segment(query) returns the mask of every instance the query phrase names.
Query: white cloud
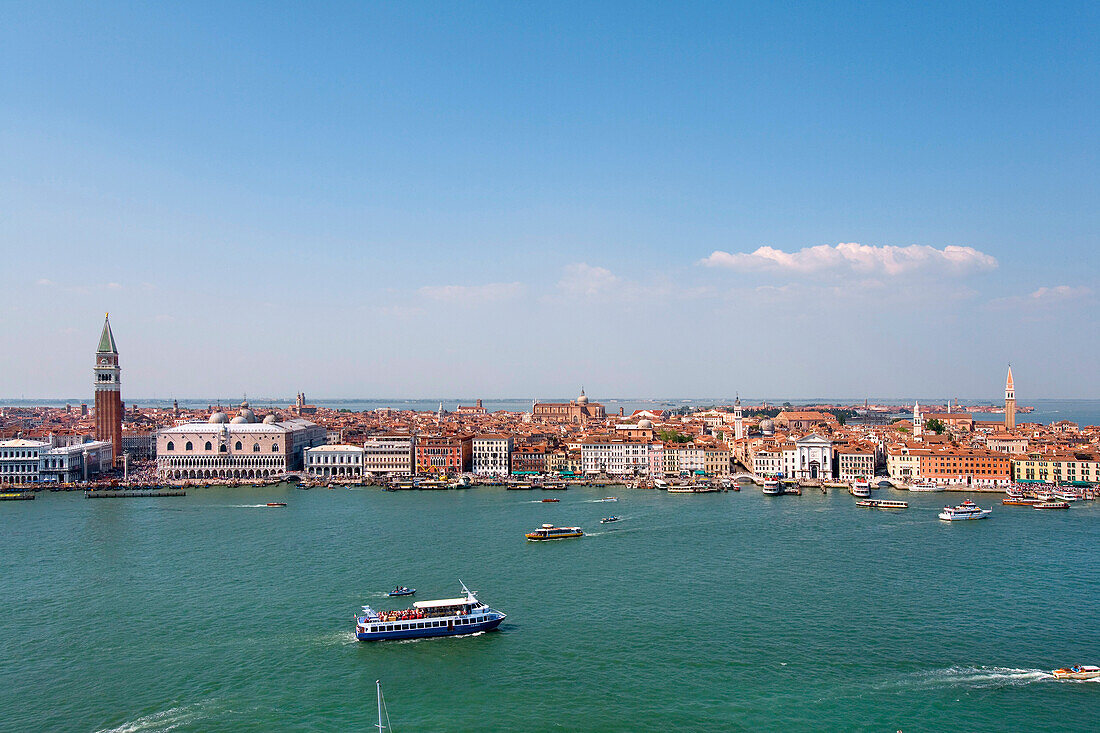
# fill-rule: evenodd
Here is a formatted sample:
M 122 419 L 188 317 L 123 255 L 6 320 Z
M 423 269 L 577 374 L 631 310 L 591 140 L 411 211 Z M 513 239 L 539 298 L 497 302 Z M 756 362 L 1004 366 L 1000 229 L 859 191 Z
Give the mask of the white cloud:
M 107 289 L 116 290 L 122 289 L 122 285 L 116 282 L 109 282 L 106 286 Z
M 493 302 L 509 299 L 517 296 L 523 291 L 523 285 L 519 281 L 509 283 L 491 283 L 480 285 L 461 285 L 425 286 L 418 289 L 421 295 L 435 300 L 470 304 Z
M 606 268 L 588 265 L 587 263 L 576 263 L 566 266 L 564 275 L 558 283 L 558 287 L 569 294 L 591 296 L 609 293 L 620 287 L 623 281 Z
M 774 271 L 805 275 L 832 272 L 895 276 L 921 271 L 955 275 L 996 268 L 998 264 L 994 257 L 973 248 L 950 245 L 940 249 L 925 245 L 893 246 L 877 246 L 854 243 L 841 243 L 834 246 L 820 245 L 789 252 L 765 246 L 750 253 L 733 253 L 718 251 L 699 261 L 701 265 L 747 271 Z
M 45 278 L 43 278 L 36 281 L 36 285 L 47 287 L 52 287 L 57 283 Z
M 1043 286 L 1028 294 L 998 298 L 990 301 L 989 306 L 995 308 L 1038 308 L 1057 305 L 1084 299 L 1092 295 L 1092 290 L 1085 286 L 1063 285 L 1049 287 Z

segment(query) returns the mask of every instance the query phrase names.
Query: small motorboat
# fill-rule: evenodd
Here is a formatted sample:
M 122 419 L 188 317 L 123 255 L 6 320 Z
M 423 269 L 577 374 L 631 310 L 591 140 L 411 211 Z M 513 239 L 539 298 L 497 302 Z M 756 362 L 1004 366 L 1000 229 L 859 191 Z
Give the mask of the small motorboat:
M 613 497 L 605 497 L 601 499 L 595 500 L 598 502 L 616 502 L 618 501 L 617 497 L 611 496 Z
M 415 594 L 416 589 L 403 586 L 397 586 L 390 592 L 387 595 L 391 597 L 408 596 Z
M 541 500 L 541 503 L 556 503 L 560 501 L 560 499 L 554 498 L 547 498 Z
M 1091 679 L 1100 678 L 1100 666 L 1086 665 L 1077 665 L 1072 667 L 1056 669 L 1052 671 L 1052 675 L 1057 679 L 1089 680 Z
M 1069 503 L 1064 501 L 1047 501 L 1034 504 L 1032 508 L 1039 509 L 1069 509 L 1070 507 Z
M 604 524 L 611 523 L 621 521 L 622 518 L 618 516 L 612 516 L 601 519 L 599 523 Z
M 269 502 L 265 505 L 268 507 L 286 507 L 288 503 L 284 502 Z

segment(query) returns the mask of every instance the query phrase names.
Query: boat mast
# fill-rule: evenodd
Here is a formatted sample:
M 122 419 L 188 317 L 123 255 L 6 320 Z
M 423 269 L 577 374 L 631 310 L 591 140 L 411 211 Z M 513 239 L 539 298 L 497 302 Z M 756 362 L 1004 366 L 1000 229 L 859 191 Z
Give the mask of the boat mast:
M 376 680 L 378 713 L 378 720 L 377 727 L 380 733 L 385 729 L 382 722 L 382 693 L 380 680 Z

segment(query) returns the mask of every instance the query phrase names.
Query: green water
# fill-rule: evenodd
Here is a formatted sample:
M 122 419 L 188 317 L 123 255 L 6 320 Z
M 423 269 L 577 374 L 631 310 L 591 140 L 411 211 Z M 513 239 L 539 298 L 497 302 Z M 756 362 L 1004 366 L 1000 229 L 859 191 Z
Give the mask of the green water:
M 537 502 L 548 494 L 485 488 L 467 491 L 382 493 L 376 490 L 194 489 L 186 498 L 86 500 L 79 494 L 40 494 L 37 501 L 0 503 L 0 669 L 0 731 L 155 731 L 368 730 L 375 720 L 374 680 L 382 679 L 394 730 L 814 730 L 995 731 L 1096 729 L 1100 684 L 1053 682 L 1041 673 L 1058 665 L 1100 662 L 1100 501 L 1059 512 L 1000 506 L 998 496 L 975 497 L 983 506 L 997 503 L 990 520 L 947 524 L 934 517 L 945 495 L 905 495 L 911 509 L 894 513 L 857 509 L 847 494 L 764 497 L 757 488 L 729 494 L 683 495 L 616 489 L 618 504 L 592 502 L 609 489 L 557 491 L 558 505 Z M 351 618 L 360 605 L 399 606 L 382 594 L 398 582 L 416 587 L 418 600 L 457 595 L 459 577 L 508 617 L 499 631 L 473 637 L 377 643 L 355 642 Z M 522 534 L 544 521 L 584 526 L 589 537 L 553 543 L 526 543 Z M 621 524 L 599 525 L 600 516 L 625 516 Z M 285 510 L 256 506 L 285 499 Z

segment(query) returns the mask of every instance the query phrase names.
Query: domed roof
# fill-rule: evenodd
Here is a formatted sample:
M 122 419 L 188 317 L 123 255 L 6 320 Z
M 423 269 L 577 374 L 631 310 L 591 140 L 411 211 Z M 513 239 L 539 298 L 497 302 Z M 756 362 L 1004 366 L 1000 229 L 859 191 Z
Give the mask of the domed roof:
M 227 423 L 229 422 L 229 418 L 227 414 L 223 411 L 220 410 L 213 413 L 208 420 L 208 423 L 212 424 Z
M 585 394 L 584 390 L 582 387 L 580 395 L 577 399 L 577 404 L 587 404 L 589 400 Z
M 250 422 L 245 417 L 241 415 L 237 415 L 229 421 L 231 425 L 232 424 L 244 424 Z
M 653 428 L 653 423 L 649 419 L 643 418 L 637 424 L 638 428 L 649 429 Z
M 244 400 L 241 404 L 236 417 L 232 422 L 237 424 L 244 423 L 255 423 L 259 421 L 254 412 L 250 409 L 248 401 Z
M 760 423 L 760 428 L 763 433 L 770 433 L 774 432 L 774 422 L 769 418 L 764 418 Z
M 269 414 L 263 418 L 262 422 L 265 424 L 276 424 L 276 419 L 274 414 Z

